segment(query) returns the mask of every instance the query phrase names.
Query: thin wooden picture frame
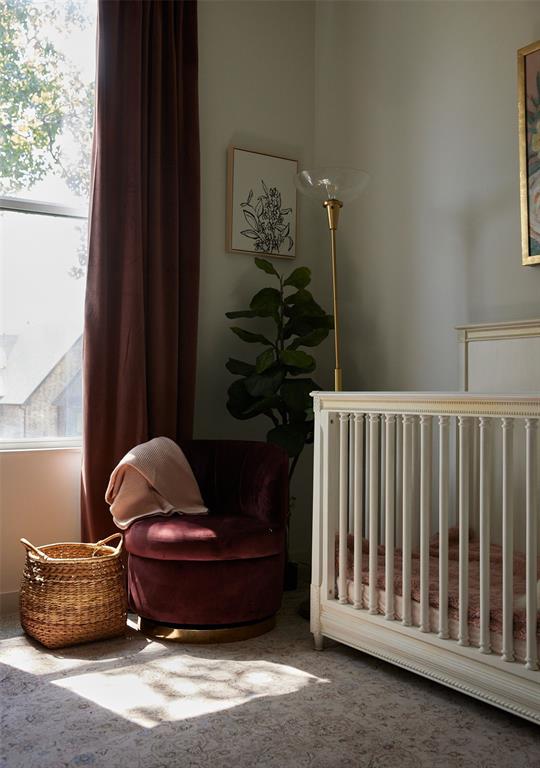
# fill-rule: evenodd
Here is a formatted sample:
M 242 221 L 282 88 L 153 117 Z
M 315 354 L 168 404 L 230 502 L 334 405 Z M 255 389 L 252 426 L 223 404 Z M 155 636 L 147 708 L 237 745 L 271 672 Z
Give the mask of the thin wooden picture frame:
M 522 265 L 540 264 L 540 40 L 517 50 L 518 72 L 518 107 L 519 129 L 520 186 Z
M 296 255 L 298 231 L 297 222 L 297 193 L 293 178 L 298 171 L 298 160 L 273 154 L 250 150 L 230 145 L 227 154 L 227 193 L 226 248 L 228 252 L 275 258 L 294 259 Z

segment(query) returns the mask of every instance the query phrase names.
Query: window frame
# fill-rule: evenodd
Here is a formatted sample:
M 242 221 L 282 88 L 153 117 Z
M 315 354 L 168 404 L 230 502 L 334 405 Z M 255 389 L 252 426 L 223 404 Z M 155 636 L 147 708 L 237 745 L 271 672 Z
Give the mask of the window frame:
M 41 215 L 46 215 L 65 218 L 79 219 L 88 220 L 88 213 L 81 208 L 71 207 L 58 204 L 31 199 L 20 198 L 13 196 L 0 196 L 0 210 L 7 210 L 12 212 L 27 213 Z
M 0 196 L 0 211 L 16 212 L 37 215 L 88 221 L 89 216 L 87 211 L 82 208 L 71 207 L 54 203 L 30 199 L 18 198 L 14 196 Z M 76 437 L 55 437 L 4 439 L 0 438 L 0 453 L 5 452 L 43 450 L 58 449 L 82 448 L 83 436 Z

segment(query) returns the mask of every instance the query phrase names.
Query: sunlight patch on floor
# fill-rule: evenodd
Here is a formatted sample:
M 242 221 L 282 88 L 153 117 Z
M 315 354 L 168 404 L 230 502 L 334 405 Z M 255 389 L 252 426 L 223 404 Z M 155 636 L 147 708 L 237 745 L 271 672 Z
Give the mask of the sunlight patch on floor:
M 66 677 L 53 681 L 55 685 L 70 691 L 142 727 L 151 728 L 163 722 L 172 722 L 204 715 L 238 706 L 257 698 L 283 696 L 296 692 L 308 685 L 328 682 L 290 666 L 259 660 L 238 661 L 228 660 L 212 660 L 188 656 L 161 658 L 111 669 Z
M 116 661 L 126 663 L 126 649 L 129 653 L 129 647 L 121 646 L 113 641 L 108 644 L 99 641 L 94 643 L 77 645 L 59 649 L 47 649 L 24 635 L 0 641 L 1 662 L 5 664 L 30 674 L 40 676 L 55 675 L 79 668 L 87 664 L 109 666 Z M 153 642 L 132 630 L 131 635 L 137 639 L 137 646 L 133 652 L 148 651 Z

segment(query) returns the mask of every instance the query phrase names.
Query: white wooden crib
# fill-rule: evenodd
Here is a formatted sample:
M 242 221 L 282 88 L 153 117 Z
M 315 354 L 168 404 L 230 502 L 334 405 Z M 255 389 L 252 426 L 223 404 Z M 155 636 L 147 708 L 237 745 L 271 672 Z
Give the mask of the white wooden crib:
M 459 690 L 540 724 L 540 690 L 538 614 L 540 483 L 540 396 L 523 394 L 314 392 L 315 425 L 313 551 L 311 595 L 311 630 L 319 650 L 326 636 Z

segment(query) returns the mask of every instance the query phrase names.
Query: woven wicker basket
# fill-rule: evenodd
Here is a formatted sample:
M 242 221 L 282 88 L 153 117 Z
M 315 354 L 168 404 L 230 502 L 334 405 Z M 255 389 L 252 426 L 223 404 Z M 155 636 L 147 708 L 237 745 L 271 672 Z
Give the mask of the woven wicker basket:
M 20 612 L 21 624 L 25 632 L 48 648 L 59 648 L 80 643 L 122 635 L 126 632 L 127 604 L 123 565 L 120 556 L 123 541 L 121 533 L 115 534 L 95 544 L 75 543 L 59 543 L 36 547 L 25 539 L 20 539 L 27 551 L 20 596 Z M 117 548 L 105 545 L 115 537 L 121 537 Z

